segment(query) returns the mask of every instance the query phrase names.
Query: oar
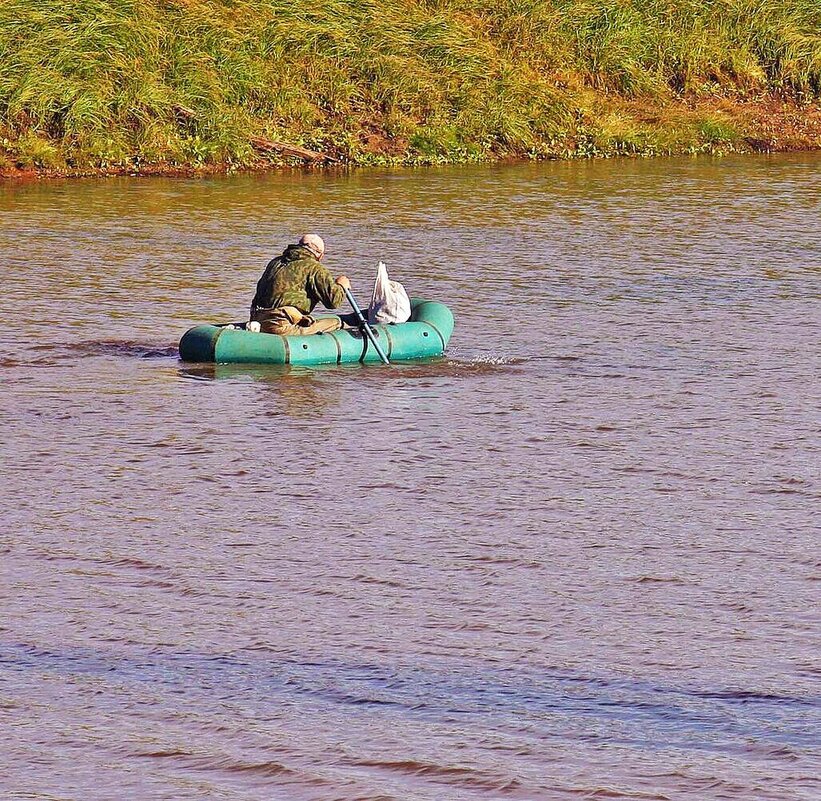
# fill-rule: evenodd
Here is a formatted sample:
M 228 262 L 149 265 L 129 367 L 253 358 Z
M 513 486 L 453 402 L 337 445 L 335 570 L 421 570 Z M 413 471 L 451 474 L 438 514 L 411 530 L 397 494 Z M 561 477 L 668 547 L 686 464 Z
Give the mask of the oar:
M 375 334 L 368 323 L 361 310 L 349 289 L 343 287 L 347 300 L 354 311 L 360 322 L 360 326 L 364 331 L 370 341 L 373 345 L 381 360 L 386 365 L 390 364 L 387 356 L 381 346 L 378 342 Z

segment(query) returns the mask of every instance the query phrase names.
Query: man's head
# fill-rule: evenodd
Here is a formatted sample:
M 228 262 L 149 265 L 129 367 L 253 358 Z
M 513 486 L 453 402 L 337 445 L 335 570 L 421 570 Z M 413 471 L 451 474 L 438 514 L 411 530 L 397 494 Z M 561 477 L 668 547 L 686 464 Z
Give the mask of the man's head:
M 325 246 L 323 239 L 319 235 L 309 233 L 302 236 L 299 241 L 299 244 L 308 248 L 319 261 L 324 256 Z

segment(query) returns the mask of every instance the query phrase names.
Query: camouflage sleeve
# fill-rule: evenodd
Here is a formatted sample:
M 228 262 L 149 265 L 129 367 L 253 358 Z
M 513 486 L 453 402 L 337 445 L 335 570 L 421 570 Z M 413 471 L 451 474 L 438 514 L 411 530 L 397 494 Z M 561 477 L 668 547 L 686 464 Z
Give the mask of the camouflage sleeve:
M 341 305 L 345 298 L 344 291 L 341 286 L 335 283 L 334 277 L 327 268 L 320 266 L 312 275 L 313 288 L 317 297 L 327 309 L 336 309 Z

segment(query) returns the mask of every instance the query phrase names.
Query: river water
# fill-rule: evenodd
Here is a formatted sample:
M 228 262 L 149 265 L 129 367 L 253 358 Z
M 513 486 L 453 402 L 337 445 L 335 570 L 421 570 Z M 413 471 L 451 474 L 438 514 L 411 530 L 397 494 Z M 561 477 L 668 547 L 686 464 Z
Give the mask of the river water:
M 817 799 L 821 793 L 818 580 L 821 154 L 235 177 L 209 180 L 120 179 L 0 185 L 3 346 L 0 355 L 0 797 L 4 799 L 203 799 L 315 801 L 465 801 L 476 799 Z M 242 319 L 265 261 L 307 229 L 326 237 L 329 267 L 349 274 L 359 301 L 366 301 L 378 259 L 415 295 L 450 301 L 458 321 L 446 358 L 418 364 L 304 368 L 185 365 L 176 358 L 178 336 L 197 322 Z

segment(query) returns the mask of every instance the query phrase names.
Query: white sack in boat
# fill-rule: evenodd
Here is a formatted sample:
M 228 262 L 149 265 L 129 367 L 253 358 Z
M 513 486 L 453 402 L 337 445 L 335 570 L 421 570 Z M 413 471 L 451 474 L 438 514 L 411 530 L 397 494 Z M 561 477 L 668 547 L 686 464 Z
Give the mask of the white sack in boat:
M 371 302 L 368 311 L 368 320 L 369 324 L 403 323 L 410 319 L 411 313 L 411 306 L 409 297 L 403 285 L 397 281 L 389 280 L 386 265 L 380 261 L 378 265 Z

